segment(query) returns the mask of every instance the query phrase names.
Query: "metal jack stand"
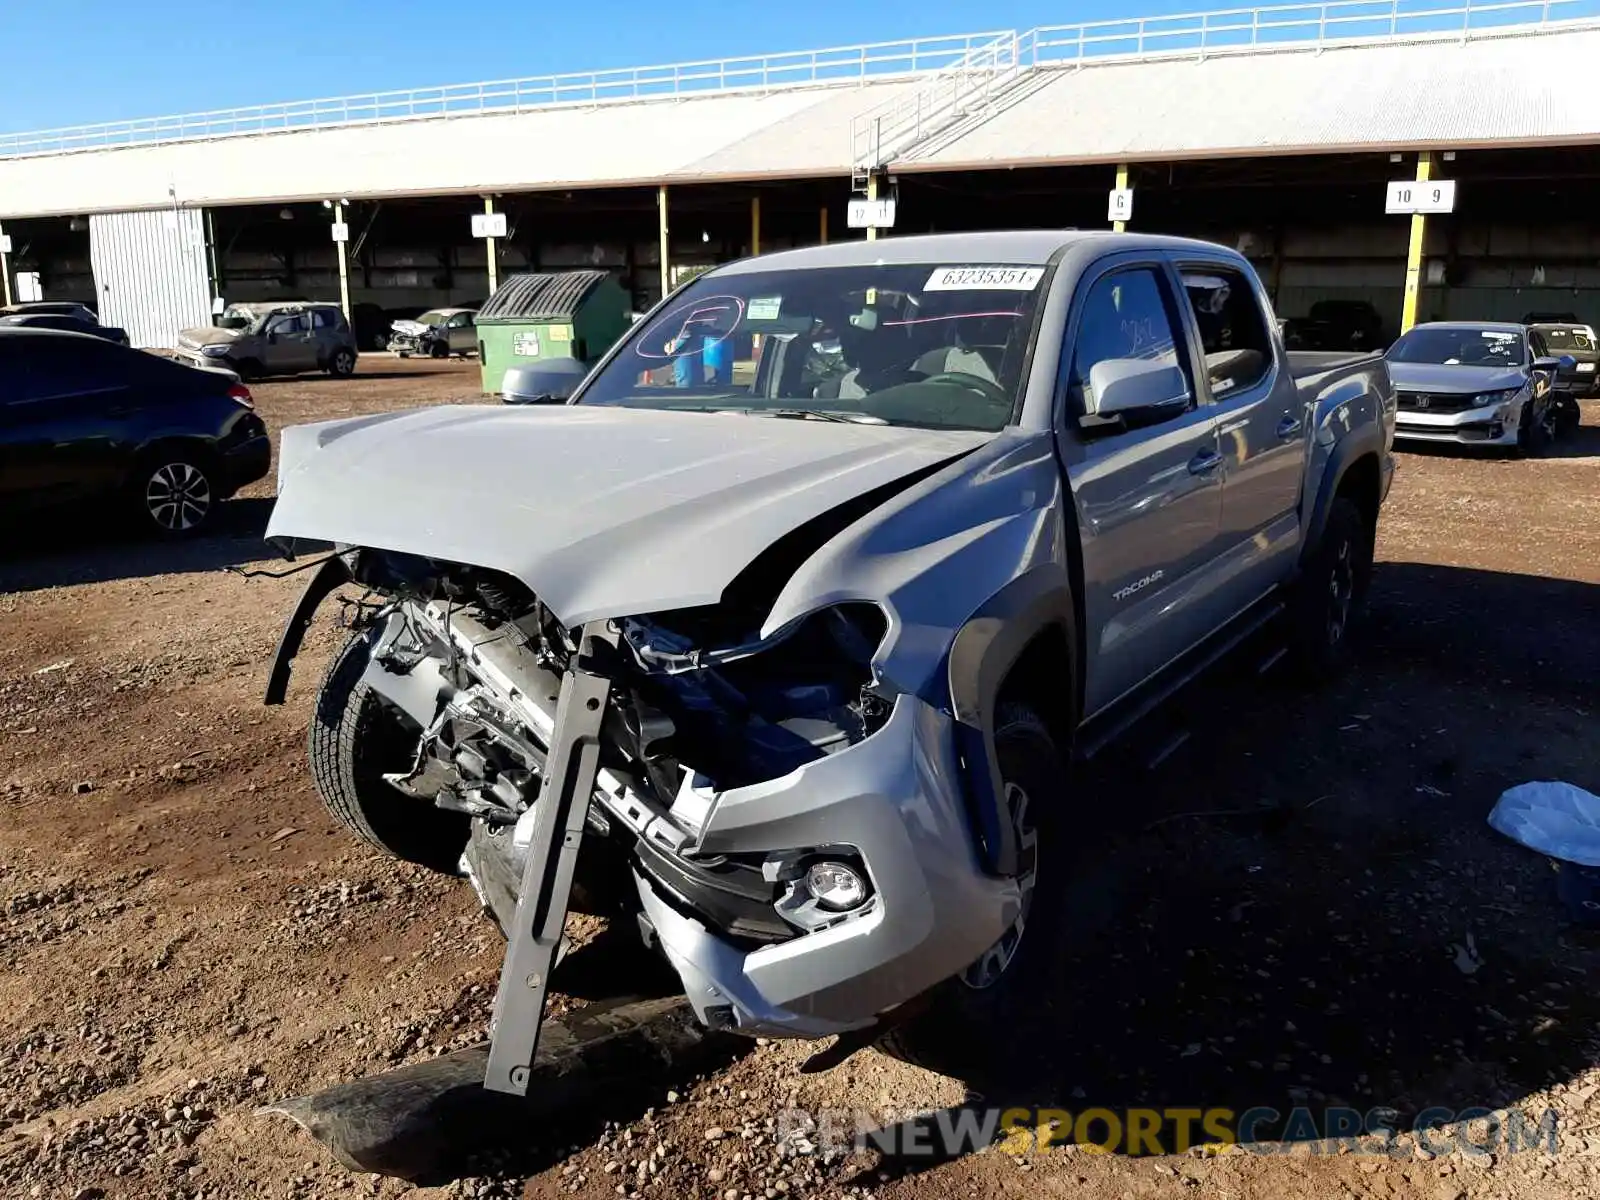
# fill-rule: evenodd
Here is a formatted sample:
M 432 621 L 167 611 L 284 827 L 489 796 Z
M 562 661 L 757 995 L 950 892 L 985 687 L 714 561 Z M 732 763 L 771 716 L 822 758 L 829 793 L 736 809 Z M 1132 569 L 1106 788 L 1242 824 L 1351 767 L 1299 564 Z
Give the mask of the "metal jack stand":
M 495 1002 L 484 1087 L 490 1090 L 518 1096 L 526 1095 L 538 1045 L 550 974 L 561 942 L 575 866 L 598 773 L 601 728 L 610 693 L 609 673 L 620 635 L 602 620 L 583 626 L 579 649 L 562 682 L 545 776 L 537 799 L 534 827 Z

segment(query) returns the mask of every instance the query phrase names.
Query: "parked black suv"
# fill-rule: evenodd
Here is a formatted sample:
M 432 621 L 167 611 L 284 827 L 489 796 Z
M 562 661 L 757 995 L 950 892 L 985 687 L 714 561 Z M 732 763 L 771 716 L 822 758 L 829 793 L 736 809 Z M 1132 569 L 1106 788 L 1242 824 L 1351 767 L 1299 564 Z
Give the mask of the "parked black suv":
M 0 515 L 0 529 L 12 523 L 17 515 L 68 504 L 109 504 L 117 514 L 130 514 L 147 529 L 168 536 L 193 534 L 208 522 L 220 501 L 269 472 L 269 437 L 246 388 L 230 373 L 193 367 L 84 334 L 14 327 L 0 329 Z

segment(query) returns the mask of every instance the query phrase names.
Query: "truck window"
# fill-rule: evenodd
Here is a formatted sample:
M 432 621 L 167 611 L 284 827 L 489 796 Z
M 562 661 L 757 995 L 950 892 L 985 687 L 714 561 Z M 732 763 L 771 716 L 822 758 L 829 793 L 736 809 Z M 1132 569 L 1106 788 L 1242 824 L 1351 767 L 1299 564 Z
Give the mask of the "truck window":
M 1261 310 L 1248 280 L 1235 270 L 1208 267 L 1201 269 L 1185 269 L 1182 273 L 1185 292 L 1201 338 L 1209 386 L 1214 398 L 1220 399 L 1250 389 L 1266 378 L 1273 361 L 1272 345 Z
M 1135 358 L 1156 360 L 1188 370 L 1177 348 L 1175 310 L 1155 269 L 1142 267 L 1111 272 L 1091 284 L 1075 334 L 1071 372 L 1068 383 L 1069 401 L 1077 417 L 1089 412 L 1090 372 L 1096 364 L 1106 360 Z M 1174 410 L 1173 417 L 1185 410 Z

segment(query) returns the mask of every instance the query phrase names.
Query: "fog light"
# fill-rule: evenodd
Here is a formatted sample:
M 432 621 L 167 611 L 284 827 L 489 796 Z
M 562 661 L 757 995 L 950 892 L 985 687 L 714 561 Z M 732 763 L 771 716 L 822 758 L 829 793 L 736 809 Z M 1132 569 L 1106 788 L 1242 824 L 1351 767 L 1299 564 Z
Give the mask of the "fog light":
M 839 862 L 823 862 L 811 865 L 806 876 L 806 887 L 821 907 L 833 911 L 844 911 L 852 909 L 863 903 L 867 895 L 866 883 L 856 871 Z

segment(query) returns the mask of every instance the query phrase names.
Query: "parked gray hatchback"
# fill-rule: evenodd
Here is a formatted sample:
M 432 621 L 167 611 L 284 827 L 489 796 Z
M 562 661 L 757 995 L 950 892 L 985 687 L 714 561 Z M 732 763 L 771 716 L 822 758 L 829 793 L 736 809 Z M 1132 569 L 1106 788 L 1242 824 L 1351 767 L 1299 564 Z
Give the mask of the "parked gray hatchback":
M 336 304 L 301 301 L 278 301 L 228 305 L 214 326 L 185 329 L 179 333 L 177 351 L 181 357 L 204 366 L 226 366 L 246 379 L 323 370 L 336 377 L 349 377 L 355 370 L 358 353 L 356 339 L 341 309 Z

